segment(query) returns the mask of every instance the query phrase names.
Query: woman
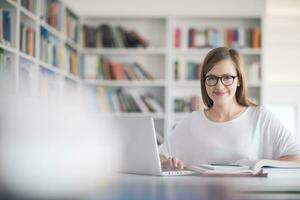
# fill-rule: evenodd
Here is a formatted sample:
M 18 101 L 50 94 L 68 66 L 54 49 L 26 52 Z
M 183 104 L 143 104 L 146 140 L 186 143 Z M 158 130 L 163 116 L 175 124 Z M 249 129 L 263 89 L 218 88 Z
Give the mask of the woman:
M 182 169 L 186 166 L 191 165 L 199 165 L 205 163 L 231 163 L 241 159 L 248 159 L 252 160 L 265 159 L 273 159 L 300 162 L 300 147 L 295 141 L 291 134 L 269 111 L 262 107 L 256 105 L 249 101 L 247 94 L 247 88 L 244 71 L 241 58 L 236 50 L 225 47 L 221 47 L 212 50 L 208 53 L 203 63 L 201 73 L 201 89 L 203 102 L 207 109 L 200 111 L 193 112 L 177 126 L 171 135 L 160 148 L 160 157 L 163 168 L 169 168 Z

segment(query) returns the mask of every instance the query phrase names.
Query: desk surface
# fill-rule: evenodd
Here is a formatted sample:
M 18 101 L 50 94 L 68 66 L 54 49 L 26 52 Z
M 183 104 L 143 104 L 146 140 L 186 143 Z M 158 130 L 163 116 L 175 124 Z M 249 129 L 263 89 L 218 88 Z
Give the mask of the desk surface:
M 114 181 L 107 185 L 107 190 L 102 191 L 98 194 L 100 198 L 94 198 L 97 199 L 107 199 L 111 200 L 122 199 L 154 199 L 168 199 L 172 200 L 187 199 L 195 199 L 199 200 L 203 199 L 207 200 L 211 199 L 215 200 L 220 199 L 287 199 L 300 199 L 300 175 L 296 178 L 272 178 L 250 177 L 210 177 L 188 176 L 173 176 L 165 177 L 123 174 L 114 179 Z

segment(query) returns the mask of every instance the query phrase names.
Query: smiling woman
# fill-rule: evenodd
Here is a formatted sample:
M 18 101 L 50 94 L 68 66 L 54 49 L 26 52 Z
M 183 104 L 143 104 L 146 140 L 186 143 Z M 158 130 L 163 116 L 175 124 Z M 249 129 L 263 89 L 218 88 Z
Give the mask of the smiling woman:
M 256 105 L 249 100 L 247 92 L 247 87 L 242 58 L 236 50 L 225 47 L 212 49 L 205 57 L 201 71 L 201 90 L 203 102 L 206 107 L 203 111 L 197 111 L 192 113 L 177 126 L 171 135 L 160 148 L 162 167 L 169 168 L 182 168 L 189 165 L 199 165 L 205 163 L 232 163 L 242 159 L 258 160 L 263 159 L 273 159 L 294 161 L 299 163 L 300 151 L 300 145 L 296 143 L 292 135 L 271 112 L 263 107 Z

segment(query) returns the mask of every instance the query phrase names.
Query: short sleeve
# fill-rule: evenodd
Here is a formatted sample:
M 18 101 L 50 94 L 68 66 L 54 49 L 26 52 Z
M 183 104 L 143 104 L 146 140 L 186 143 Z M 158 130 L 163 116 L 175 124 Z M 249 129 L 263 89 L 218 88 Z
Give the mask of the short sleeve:
M 272 144 L 272 151 L 273 151 L 272 155 L 273 159 L 276 159 L 280 157 L 287 156 L 300 156 L 300 144 L 296 142 L 295 138 L 291 132 L 287 129 L 284 126 L 281 122 L 274 114 L 269 111 L 265 111 L 264 115 L 265 115 L 266 119 L 265 122 L 266 122 L 264 131 L 269 132 L 270 137 Z
M 186 138 L 186 134 L 190 129 L 190 117 L 187 117 L 177 124 L 177 125 L 171 133 L 169 137 L 166 138 L 163 144 L 159 146 L 159 153 L 163 155 L 167 158 L 171 157 L 176 155 L 176 152 Z

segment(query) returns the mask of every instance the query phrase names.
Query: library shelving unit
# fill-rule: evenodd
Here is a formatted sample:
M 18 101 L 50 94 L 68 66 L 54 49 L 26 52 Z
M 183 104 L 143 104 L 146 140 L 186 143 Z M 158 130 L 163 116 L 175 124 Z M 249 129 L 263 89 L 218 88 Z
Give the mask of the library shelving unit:
M 263 16 L 226 15 L 210 16 L 205 15 L 191 16 L 123 16 L 117 14 L 108 16 L 88 17 L 79 17 L 61 0 L 2 0 L 0 4 L 1 20 L 9 18 L 10 24 L 9 31 L 0 29 L 0 70 L 6 72 L 5 81 L 10 81 L 15 91 L 20 92 L 30 89 L 33 94 L 40 94 L 52 97 L 63 97 L 66 90 L 75 90 L 87 92 L 90 99 L 89 104 L 102 115 L 115 116 L 150 116 L 154 118 L 157 131 L 163 136 L 167 136 L 173 128 L 175 123 L 192 111 L 202 108 L 198 71 L 206 54 L 211 48 L 219 46 L 229 46 L 237 49 L 244 57 L 250 97 L 259 104 L 263 104 L 264 73 L 263 64 L 263 51 L 261 47 L 263 36 Z
M 64 98 L 66 88 L 72 87 L 79 91 L 81 86 L 81 80 L 79 76 L 79 60 L 81 48 L 78 43 L 79 21 L 77 16 L 65 5 L 63 1 L 55 0 L 2 0 L 0 4 L 1 23 L 0 34 L 0 53 L 1 73 L 6 75 L 5 81 L 10 81 L 12 88 L 9 90 L 15 93 L 37 96 L 41 95 L 59 100 Z
M 122 17 L 115 15 L 93 18 L 87 18 L 82 19 L 82 29 L 85 34 L 85 26 L 93 27 L 95 29 L 99 29 L 103 24 L 111 26 L 113 36 L 115 27 L 125 27 L 123 29 L 134 30 L 148 40 L 149 44 L 148 48 L 127 48 L 121 45 L 117 45 L 109 47 L 105 47 L 94 42 L 91 47 L 85 44 L 90 42 L 84 35 L 83 39 L 86 43 L 83 44 L 82 54 L 84 58 L 84 71 L 83 84 L 87 87 L 94 88 L 94 93 L 97 102 L 103 106 L 103 102 L 98 102 L 107 99 L 106 105 L 111 103 L 111 107 L 120 105 L 119 103 L 113 104 L 118 101 L 114 95 L 110 96 L 107 91 L 103 92 L 104 88 L 109 88 L 115 90 L 122 88 L 138 90 L 142 95 L 144 91 L 152 93 L 158 100 L 163 107 L 163 112 L 124 112 L 117 109 L 100 109 L 100 111 L 109 115 L 129 115 L 152 116 L 155 120 L 158 132 L 167 137 L 176 122 L 184 117 L 189 112 L 202 108 L 200 89 L 200 80 L 197 76 L 197 68 L 201 67 L 201 63 L 209 50 L 214 47 L 223 46 L 229 46 L 237 49 L 243 57 L 245 62 L 245 71 L 247 76 L 250 96 L 253 101 L 259 104 L 263 103 L 262 93 L 263 87 L 262 58 L 261 38 L 262 32 L 262 16 L 223 16 L 166 16 Z M 111 59 L 115 62 L 138 62 L 148 71 L 154 75 L 155 80 L 131 80 L 117 79 L 113 80 L 100 77 L 95 66 L 99 66 L 99 62 L 94 58 Z M 90 66 L 94 66 L 91 70 Z
M 184 17 L 175 17 L 170 20 L 170 25 L 172 34 L 171 36 L 173 43 L 171 47 L 171 65 L 169 67 L 172 72 L 171 80 L 170 109 L 171 107 L 169 118 L 173 120 L 168 126 L 183 118 L 189 112 L 203 107 L 202 103 L 199 76 L 198 71 L 205 56 L 212 47 L 227 46 L 237 49 L 243 57 L 245 64 L 245 71 L 247 79 L 249 96 L 256 104 L 263 104 L 263 99 L 262 95 L 263 87 L 262 58 L 261 38 L 262 32 L 262 17 L 258 16 L 226 16 L 222 17 L 218 16 L 192 16 Z

